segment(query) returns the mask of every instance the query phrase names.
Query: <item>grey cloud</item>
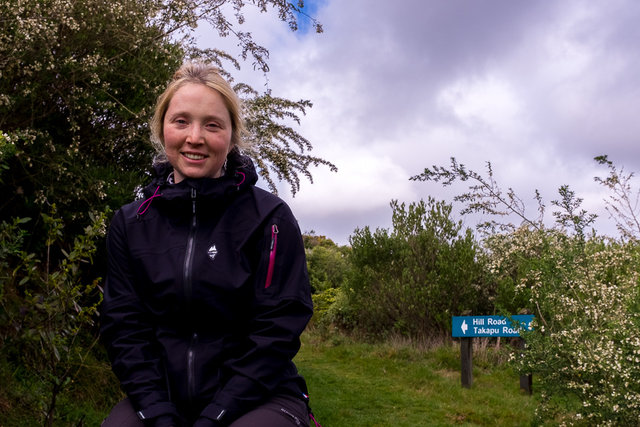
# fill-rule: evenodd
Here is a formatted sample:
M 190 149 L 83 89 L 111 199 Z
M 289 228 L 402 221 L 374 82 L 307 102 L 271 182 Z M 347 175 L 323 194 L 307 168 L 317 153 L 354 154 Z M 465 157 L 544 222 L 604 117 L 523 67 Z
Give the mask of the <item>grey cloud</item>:
M 316 104 L 303 123 L 302 134 L 309 122 L 314 130 L 328 128 L 324 132 L 309 134 L 317 154 L 330 158 L 344 155 L 335 147 L 356 146 L 387 154 L 409 176 L 432 164 L 447 164 L 451 155 L 479 170 L 487 159 L 507 175 L 500 181 L 506 185 L 523 183 L 525 195 L 537 188 L 545 189 L 550 198 L 561 183 L 588 190 L 593 185 L 592 176 L 603 173 L 590 158 L 603 153 L 630 170 L 640 170 L 640 120 L 636 119 L 640 94 L 640 3 L 629 0 L 594 2 L 583 0 L 549 1 L 474 0 L 402 1 L 332 0 L 318 12 L 326 32 L 320 36 L 311 35 L 286 46 L 286 51 L 272 51 L 272 58 L 281 58 L 281 67 L 274 66 L 271 83 L 295 94 L 299 87 Z M 510 117 L 515 121 L 502 135 L 481 122 L 468 124 L 437 103 L 440 93 L 453 84 L 497 79 L 510 89 L 519 109 Z M 351 233 L 356 226 L 384 224 L 391 212 L 376 208 L 364 215 L 345 205 L 343 214 L 303 218 L 331 237 Z M 448 193 L 426 188 L 418 194 L 449 197 Z M 492 99 L 481 99 L 479 105 L 491 106 Z M 522 163 L 520 171 L 508 166 Z M 301 190 L 314 192 L 313 185 Z M 397 183 L 398 189 L 406 185 L 406 181 Z M 350 159 L 341 159 L 346 168 Z M 277 72 L 284 76 L 278 84 Z M 588 201 L 597 207 L 599 200 Z M 596 185 L 590 193 L 599 193 Z

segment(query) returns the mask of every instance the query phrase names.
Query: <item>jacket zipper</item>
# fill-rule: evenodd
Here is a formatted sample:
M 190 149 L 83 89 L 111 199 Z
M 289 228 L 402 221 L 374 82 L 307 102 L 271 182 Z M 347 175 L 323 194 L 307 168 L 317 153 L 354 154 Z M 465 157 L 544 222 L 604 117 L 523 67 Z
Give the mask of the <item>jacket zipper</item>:
M 196 207 L 196 190 L 192 188 L 191 190 L 192 208 L 192 218 L 187 243 L 184 265 L 183 276 L 183 283 L 186 302 L 188 306 L 191 302 L 192 292 L 192 271 L 193 255 L 195 243 L 195 237 L 197 224 Z
M 279 231 L 277 225 L 273 224 L 272 227 L 271 241 L 270 245 L 269 260 L 266 280 L 265 285 L 265 289 L 271 285 L 272 280 L 276 254 L 277 246 L 277 238 Z
M 198 339 L 198 334 L 194 332 L 192 336 L 188 351 L 187 358 L 187 366 L 188 388 L 188 400 L 191 405 L 193 405 L 193 398 L 196 394 L 195 387 L 195 347 L 197 343 Z
M 197 224 L 196 205 L 196 191 L 193 187 L 191 190 L 192 212 L 192 217 L 187 244 L 184 264 L 183 279 L 183 288 L 188 312 L 190 312 L 190 306 L 192 298 L 192 278 L 193 258 L 195 243 L 195 237 Z M 188 400 L 191 404 L 195 395 L 195 366 L 194 362 L 195 356 L 195 347 L 197 343 L 198 335 L 194 331 L 187 353 L 187 378 Z

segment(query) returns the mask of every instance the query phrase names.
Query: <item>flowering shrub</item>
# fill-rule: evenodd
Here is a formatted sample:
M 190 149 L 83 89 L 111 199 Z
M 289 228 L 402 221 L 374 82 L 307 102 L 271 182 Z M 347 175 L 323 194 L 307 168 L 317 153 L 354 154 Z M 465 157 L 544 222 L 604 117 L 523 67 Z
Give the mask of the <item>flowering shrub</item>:
M 541 421 L 561 418 L 565 424 L 631 425 L 636 423 L 640 411 L 640 345 L 639 248 L 637 243 L 620 243 L 613 240 L 593 236 L 587 240 L 552 229 L 534 230 L 523 228 L 509 234 L 492 236 L 485 241 L 491 255 L 490 269 L 501 280 L 513 280 L 515 285 L 514 298 L 535 313 L 534 331 L 524 333 L 528 347 L 521 353 L 513 355 L 513 361 L 520 373 L 534 373 L 542 397 L 537 416 Z
M 236 37 L 242 56 L 265 73 L 268 69 L 268 51 L 253 40 L 250 33 L 241 31 L 244 8 L 258 6 L 262 12 L 271 12 L 295 30 L 304 3 L 281 0 L 230 0 L 213 2 L 197 0 L 88 0 L 80 1 L 58 0 L 0 1 L 0 132 L 12 138 L 15 150 L 5 163 L 10 172 L 3 174 L 0 191 L 8 200 L 0 218 L 37 217 L 43 207 L 54 203 L 69 208 L 59 213 L 66 222 L 80 223 L 79 230 L 90 222 L 86 213 L 93 209 L 101 210 L 107 203 L 113 210 L 131 199 L 134 190 L 145 178 L 153 153 L 149 140 L 148 122 L 156 100 L 174 71 L 186 59 L 201 59 L 216 64 L 228 78 L 232 76 L 225 68 L 240 68 L 240 61 L 224 51 L 198 46 L 192 33 L 198 25 L 206 25 L 221 37 Z M 286 123 L 298 121 L 311 105 L 310 101 L 291 101 L 255 91 L 246 84 L 236 83 L 236 88 L 245 101 L 250 140 L 256 145 L 249 153 L 259 165 L 261 175 L 275 192 L 274 176 L 290 183 L 293 192 L 298 191 L 300 174 L 311 179 L 310 166 L 326 165 L 335 170 L 335 166 L 320 158 L 308 155 L 312 144 Z
M 640 254 L 637 199 L 639 194 L 630 186 L 633 175 L 615 167 L 604 155 L 594 159 L 609 168 L 609 177 L 594 179 L 613 193 L 605 202 L 620 231 L 620 239 L 600 237 L 586 232 L 596 217 L 580 207 L 582 202 L 568 186 L 559 187 L 560 200 L 551 201 L 555 223 L 553 228 L 545 227 L 543 219 L 545 205 L 536 190 L 539 218 L 532 220 L 527 217 L 524 202 L 510 189 L 503 191 L 494 180 L 490 162 L 485 177 L 452 159 L 450 168 L 433 166 L 412 179 L 450 184 L 455 180 L 471 182 L 468 191 L 453 199 L 466 204 L 463 213 L 479 213 L 491 216 L 490 220 L 479 227 L 484 234 L 483 244 L 489 272 L 497 283 L 496 306 L 506 314 L 526 309 L 535 314 L 534 330 L 524 332 L 527 348 L 512 356 L 513 363 L 522 374 L 533 373 L 541 393 L 541 402 L 537 411 L 539 421 L 575 425 L 638 425 L 640 410 Z M 516 218 L 523 226 L 517 227 L 511 222 L 502 222 L 495 219 Z

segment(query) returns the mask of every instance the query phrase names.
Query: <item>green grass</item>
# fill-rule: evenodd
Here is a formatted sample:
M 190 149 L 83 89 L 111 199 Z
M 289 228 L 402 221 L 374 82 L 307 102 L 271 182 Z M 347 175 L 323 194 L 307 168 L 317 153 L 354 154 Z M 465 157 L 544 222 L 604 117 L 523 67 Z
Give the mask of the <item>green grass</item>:
M 317 419 L 324 427 L 357 426 L 444 426 L 456 425 L 477 426 L 522 426 L 531 425 L 536 404 L 535 397 L 522 394 L 519 389 L 519 378 L 507 367 L 483 363 L 480 354 L 473 372 L 473 386 L 469 389 L 461 388 L 459 350 L 457 346 L 441 346 L 436 349 L 424 351 L 413 349 L 407 346 L 377 345 L 357 343 L 345 339 L 321 340 L 312 334 L 303 335 L 303 345 L 295 361 L 300 371 L 308 382 L 312 408 Z
M 356 342 L 339 335 L 322 338 L 313 332 L 306 332 L 302 338 L 303 345 L 295 361 L 308 383 L 314 414 L 323 427 L 394 426 L 525 426 L 531 424 L 537 397 L 522 394 L 519 389 L 519 379 L 508 367 L 498 362 L 504 358 L 504 352 L 496 352 L 491 349 L 478 350 L 474 356 L 474 382 L 471 390 L 460 386 L 460 364 L 459 347 L 451 345 L 442 345 L 430 350 L 420 350 L 405 344 L 384 344 L 376 345 Z M 118 386 L 106 362 L 97 363 L 83 371 L 58 403 L 58 417 L 54 426 L 97 426 L 119 397 Z M 39 382 L 27 371 L 19 372 L 4 364 L 0 369 L 0 427 L 22 427 L 38 425 L 38 396 L 45 392 Z

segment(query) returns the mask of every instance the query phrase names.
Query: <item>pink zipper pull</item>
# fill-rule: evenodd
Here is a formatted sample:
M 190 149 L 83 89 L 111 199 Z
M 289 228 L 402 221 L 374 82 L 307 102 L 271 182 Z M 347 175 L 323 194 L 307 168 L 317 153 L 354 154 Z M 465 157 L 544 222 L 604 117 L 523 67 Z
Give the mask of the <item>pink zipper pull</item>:
M 269 261 L 266 280 L 265 289 L 269 287 L 271 284 L 275 262 L 275 259 L 277 247 L 277 236 L 279 232 L 277 225 L 273 224 L 272 229 L 270 249 L 269 256 Z

